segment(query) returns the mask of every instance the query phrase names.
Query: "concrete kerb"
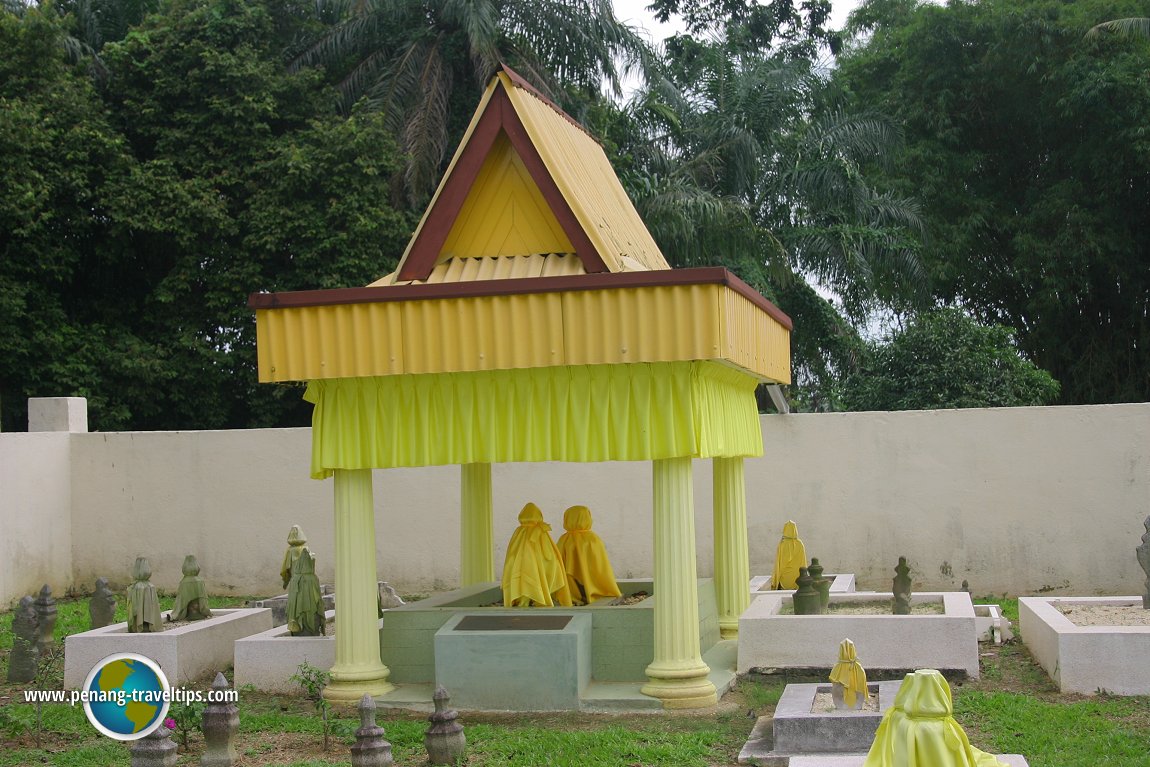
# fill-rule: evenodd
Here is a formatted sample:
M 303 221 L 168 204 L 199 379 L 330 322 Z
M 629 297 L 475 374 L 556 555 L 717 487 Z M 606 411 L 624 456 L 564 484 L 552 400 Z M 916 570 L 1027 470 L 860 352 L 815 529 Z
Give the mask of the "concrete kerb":
M 265 608 L 246 608 L 226 609 L 214 608 L 212 618 L 154 633 L 127 633 L 127 623 L 121 623 L 65 637 L 64 686 L 69 689 L 80 688 L 93 667 L 104 658 L 117 653 L 132 652 L 151 658 L 161 667 L 170 684 L 176 686 L 192 684 L 234 665 L 234 645 L 237 640 L 270 629 L 272 621 L 270 610 Z M 164 612 L 165 622 L 171 612 Z
M 914 603 L 934 601 L 943 604 L 943 614 L 898 616 L 889 614 L 863 615 L 834 614 L 822 615 L 780 615 L 786 594 L 770 591 L 758 597 L 739 619 L 738 673 L 743 674 L 758 669 L 829 669 L 837 659 L 838 645 L 844 637 L 852 639 L 864 668 L 879 670 L 899 670 L 926 668 L 961 672 L 974 679 L 979 677 L 978 648 L 974 611 L 969 594 L 962 592 L 927 592 L 914 594 Z M 831 601 L 890 603 L 890 593 L 831 594 Z
M 249 685 L 260 691 L 276 693 L 299 693 L 301 688 L 290 679 L 304 662 L 324 670 L 330 669 L 335 663 L 335 638 L 333 634 L 313 637 L 292 637 L 285 623 L 236 641 L 234 649 L 234 677 L 236 689 Z M 334 619 L 335 610 L 327 610 L 324 618 L 329 621 Z
M 1019 626 L 1023 641 L 1037 661 L 1058 685 L 1061 691 L 1091 695 L 1102 692 L 1120 695 L 1150 695 L 1150 626 L 1111 626 L 1079 627 L 1057 609 L 1058 604 L 1133 606 L 1142 607 L 1141 597 L 1020 597 L 1019 602 Z

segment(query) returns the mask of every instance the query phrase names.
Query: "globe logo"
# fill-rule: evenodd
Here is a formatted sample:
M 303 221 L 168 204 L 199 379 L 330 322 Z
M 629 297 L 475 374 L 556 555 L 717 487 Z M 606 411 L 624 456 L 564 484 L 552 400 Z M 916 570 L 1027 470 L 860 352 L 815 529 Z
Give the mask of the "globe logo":
M 85 713 L 94 727 L 106 736 L 123 741 L 135 740 L 144 737 L 161 725 L 170 706 L 168 681 L 159 666 L 151 659 L 135 653 L 119 653 L 107 657 L 97 663 L 89 673 L 82 689 Z

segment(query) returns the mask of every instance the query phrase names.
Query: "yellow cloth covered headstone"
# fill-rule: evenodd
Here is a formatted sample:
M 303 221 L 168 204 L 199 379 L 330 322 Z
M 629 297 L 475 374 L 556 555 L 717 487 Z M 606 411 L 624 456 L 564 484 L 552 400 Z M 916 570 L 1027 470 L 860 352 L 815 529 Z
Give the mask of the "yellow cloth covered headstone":
M 287 539 L 289 546 L 285 553 L 283 562 L 281 566 L 281 574 L 282 584 L 285 589 L 288 585 L 291 577 L 293 567 L 308 540 L 299 525 L 293 525 L 290 531 Z
M 964 731 L 954 718 L 950 688 L 945 679 L 937 670 L 918 670 L 906 676 L 891 708 L 884 714 L 863 767 L 1008 767 L 994 756 L 972 747 Z
M 794 521 L 786 521 L 783 530 L 783 536 L 778 545 L 772 579 L 772 589 L 796 589 L 799 569 L 807 564 L 805 548 L 803 543 L 798 537 L 797 526 Z
M 617 597 L 621 595 L 602 539 L 591 530 L 592 518 L 590 510 L 585 506 L 572 506 L 565 511 L 563 521 L 566 532 L 559 538 L 557 544 L 567 576 L 569 591 L 574 604 L 587 604 L 603 597 Z
M 544 523 L 541 511 L 534 503 L 527 503 L 517 518 L 520 524 L 509 541 L 502 578 L 502 587 L 505 606 L 509 607 L 515 604 L 533 604 L 541 606 L 570 606 L 571 602 L 566 573 L 558 550 L 550 535 L 550 526 Z
M 849 708 L 855 708 L 857 696 L 861 695 L 863 701 L 869 700 L 869 693 L 865 671 L 857 659 L 857 651 L 851 639 L 847 638 L 840 643 L 838 661 L 832 669 L 830 676 L 830 681 L 840 684 L 844 688 L 843 699 Z

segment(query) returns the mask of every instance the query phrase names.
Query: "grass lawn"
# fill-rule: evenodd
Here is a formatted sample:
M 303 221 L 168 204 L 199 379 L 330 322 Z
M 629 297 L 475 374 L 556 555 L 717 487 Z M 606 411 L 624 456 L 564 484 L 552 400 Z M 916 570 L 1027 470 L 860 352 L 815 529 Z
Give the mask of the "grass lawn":
M 716 710 L 692 714 L 596 715 L 576 713 L 546 714 L 466 714 L 462 718 L 468 741 L 467 767 L 725 767 L 736 764 L 736 757 L 757 716 L 771 713 L 788 682 L 822 681 L 811 677 L 778 675 L 744 677 Z M 1150 767 L 1150 699 L 1106 696 L 1086 697 L 1060 694 L 1018 640 L 1000 646 L 982 645 L 982 679 L 952 683 L 957 717 L 976 746 L 992 752 L 1023 753 L 1033 767 Z M 304 697 L 272 696 L 241 690 L 238 748 L 243 766 L 327 767 L 350 764 L 349 746 L 358 723 L 353 711 L 335 711 L 332 746 L 324 753 L 321 720 Z M 0 766 L 57 765 L 64 767 L 129 765 L 128 747 L 97 734 L 78 707 L 44 705 L 39 748 L 36 744 L 36 708 L 23 702 L 22 690 L 34 687 L 0 683 Z M 396 766 L 407 767 L 426 764 L 422 741 L 427 722 L 424 715 L 381 711 L 378 719 L 392 745 Z M 60 600 L 56 639 L 87 628 L 87 600 Z M 0 675 L 6 679 L 8 650 L 11 646 L 11 613 L 0 614 Z M 177 764 L 198 766 L 203 744 L 201 734 L 193 730 Z M 50 662 L 39 688 L 58 689 L 62 683 L 62 659 Z M 999 600 L 1009 618 L 1017 624 L 1017 600 Z M 213 598 L 213 607 L 237 606 L 243 598 Z M 166 609 L 171 598 L 160 599 Z M 123 621 L 122 604 L 116 618 Z

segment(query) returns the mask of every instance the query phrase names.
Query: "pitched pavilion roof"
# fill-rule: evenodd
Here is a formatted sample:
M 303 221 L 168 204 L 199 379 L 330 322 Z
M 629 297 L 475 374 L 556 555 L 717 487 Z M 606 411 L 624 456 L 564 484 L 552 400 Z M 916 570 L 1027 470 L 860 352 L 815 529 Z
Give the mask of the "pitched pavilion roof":
M 573 121 L 508 69 L 494 76 L 444 177 L 395 271 L 367 287 L 251 295 L 248 306 L 256 310 L 259 372 L 262 382 L 360 378 L 642 363 L 717 362 L 761 380 L 788 383 L 790 319 L 753 289 L 723 268 L 670 269 L 622 187 L 600 145 Z
M 574 121 L 511 70 L 506 67 L 491 80 L 461 142 L 396 271 L 371 286 L 518 277 L 662 270 L 670 268 L 620 183 L 601 146 Z

